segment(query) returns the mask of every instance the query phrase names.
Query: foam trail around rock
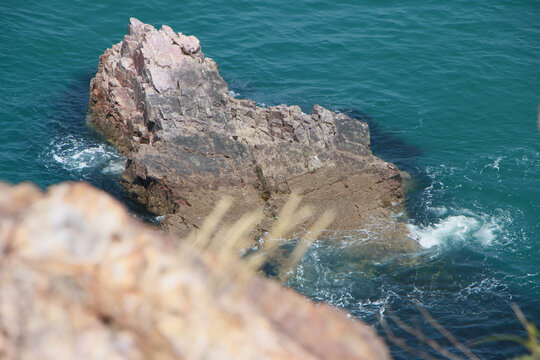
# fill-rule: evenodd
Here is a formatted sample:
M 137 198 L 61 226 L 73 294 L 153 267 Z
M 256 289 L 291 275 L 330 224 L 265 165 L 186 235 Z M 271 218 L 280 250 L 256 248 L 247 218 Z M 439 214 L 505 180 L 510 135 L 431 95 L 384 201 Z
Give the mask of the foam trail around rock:
M 422 247 L 428 249 L 440 245 L 445 245 L 450 246 L 453 244 L 459 244 L 465 242 L 475 242 L 486 245 L 491 244 L 495 239 L 497 235 L 498 226 L 495 220 L 481 217 L 466 215 L 453 215 L 442 219 L 438 222 L 429 226 L 424 227 L 411 224 L 408 225 L 412 237 L 417 240 Z
M 196 37 L 178 34 L 165 24 L 160 30 L 131 17 L 126 36 L 100 57 L 97 75 L 90 81 L 90 97 L 87 121 L 128 158 L 123 176 L 123 184 L 129 194 L 147 207 L 153 213 L 167 216 L 160 224 L 180 237 L 188 236 L 194 228 L 200 229 L 204 218 L 213 211 L 214 205 L 224 195 L 243 200 L 233 203 L 224 220 L 230 224 L 246 213 L 263 209 L 264 216 L 257 228 L 267 229 L 271 224 L 276 209 L 284 204 L 291 193 L 303 194 L 302 203 L 313 208 L 314 214 L 302 225 L 307 230 L 325 210 L 332 209 L 338 213 L 328 230 L 348 231 L 369 228 L 379 232 L 380 241 L 406 252 L 418 250 L 418 245 L 409 238 L 405 223 L 400 223 L 392 216 L 403 201 L 401 174 L 396 166 L 372 155 L 369 124 L 313 103 L 309 114 L 296 105 L 258 106 L 256 100 L 236 98 L 247 92 L 232 90 L 219 73 L 217 64 L 203 53 Z M 290 233 L 303 230 L 295 227 Z M 245 244 L 241 247 L 249 248 L 253 244 Z
M 47 167 L 55 166 L 59 166 L 71 173 L 84 176 L 89 172 L 98 171 L 107 175 L 120 175 L 124 168 L 125 158 L 121 155 L 110 145 L 70 135 L 66 137 L 52 140 L 49 146 L 41 156 L 44 160 Z

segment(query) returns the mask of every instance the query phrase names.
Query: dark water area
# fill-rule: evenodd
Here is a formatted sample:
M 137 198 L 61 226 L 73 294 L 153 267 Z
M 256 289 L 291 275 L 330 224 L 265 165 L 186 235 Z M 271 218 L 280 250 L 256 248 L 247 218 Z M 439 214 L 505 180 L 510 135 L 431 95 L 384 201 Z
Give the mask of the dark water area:
M 368 124 L 370 130 L 371 148 L 372 152 L 382 159 L 393 163 L 402 171 L 407 173 L 410 177 L 404 176 L 404 190 L 406 197 L 404 203 L 407 214 L 413 214 L 414 221 L 418 224 L 427 225 L 436 219 L 426 206 L 424 199 L 424 191 L 433 184 L 433 180 L 428 174 L 426 170 L 421 163 L 422 149 L 418 146 L 410 144 L 403 140 L 399 135 L 392 131 L 382 129 L 376 121 L 371 116 L 356 109 L 341 108 L 334 110 L 344 113 L 353 118 Z
M 432 316 L 483 359 L 507 359 L 525 352 L 519 343 L 499 342 L 478 345 L 473 343 L 493 334 L 526 335 L 509 305 L 516 302 L 529 319 L 540 326 L 540 135 L 536 128 L 537 108 L 540 101 L 540 5 L 538 1 L 373 2 L 334 1 L 272 2 L 235 1 L 209 6 L 202 2 L 186 1 L 173 4 L 158 0 L 103 4 L 61 0 L 18 2 L 7 0 L 0 3 L 0 80 L 0 180 L 11 182 L 32 181 L 44 188 L 60 181 L 85 180 L 114 195 L 147 221 L 152 217 L 127 198 L 119 182 L 125 159 L 85 125 L 89 83 L 97 68 L 98 57 L 108 47 L 122 40 L 130 15 L 157 26 L 168 23 L 174 30 L 198 36 L 206 55 L 217 60 L 221 74 L 238 97 L 255 99 L 260 105 L 296 104 L 309 113 L 314 103 L 342 111 L 370 125 L 373 152 L 413 176 L 413 186 L 405 199 L 410 231 L 425 250 L 408 256 L 367 261 L 361 243 L 375 235 L 358 228 L 358 236 L 317 240 L 287 284 L 315 300 L 335 305 L 383 332 L 379 320 L 383 316 L 397 336 L 404 338 L 409 346 L 437 355 L 393 323 L 391 313 L 457 352 L 420 314 L 415 304 L 420 303 Z M 420 358 L 391 345 L 394 359 Z
M 65 90 L 55 97 L 55 102 L 50 105 L 50 115 L 47 134 L 48 146 L 45 151 L 38 155 L 40 162 L 50 176 L 35 182 L 41 187 L 46 188 L 62 181 L 85 181 L 111 194 L 127 206 L 128 211 L 146 221 L 155 222 L 155 216 L 146 210 L 143 205 L 133 200 L 123 189 L 121 182 L 121 173 L 125 164 L 125 158 L 110 145 L 105 140 L 98 132 L 88 126 L 85 121 L 88 107 L 89 87 L 90 80 L 96 74 L 93 68 L 82 74 L 72 81 Z

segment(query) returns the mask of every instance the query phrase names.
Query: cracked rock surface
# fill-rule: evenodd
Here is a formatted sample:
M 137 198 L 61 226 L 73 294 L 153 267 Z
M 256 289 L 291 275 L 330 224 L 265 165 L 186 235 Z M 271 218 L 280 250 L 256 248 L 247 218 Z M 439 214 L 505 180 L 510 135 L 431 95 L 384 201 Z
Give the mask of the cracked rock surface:
M 315 104 L 310 115 L 295 106 L 260 107 L 253 101 L 229 96 L 228 86 L 221 77 L 215 62 L 203 54 L 199 41 L 194 37 L 176 33 L 165 24 L 160 30 L 131 17 L 127 34 L 121 42 L 106 50 L 99 60 L 98 72 L 91 82 L 88 121 L 129 158 L 122 179 L 127 190 L 157 215 L 166 215 L 161 225 L 181 236 L 200 227 L 202 221 L 223 194 L 232 195 L 236 205 L 227 213 L 225 221 L 232 221 L 247 212 L 262 208 L 267 218 L 259 224 L 260 231 L 267 230 L 268 220 L 273 218 L 291 192 L 301 194 L 304 203 L 313 206 L 316 214 L 299 227 L 304 229 L 325 209 L 334 209 L 338 214 L 330 230 L 352 230 L 376 226 L 385 234 L 382 238 L 400 238 L 401 245 L 412 248 L 416 247 L 407 237 L 407 227 L 392 220 L 390 214 L 402 201 L 401 176 L 397 167 L 371 155 L 368 125 Z

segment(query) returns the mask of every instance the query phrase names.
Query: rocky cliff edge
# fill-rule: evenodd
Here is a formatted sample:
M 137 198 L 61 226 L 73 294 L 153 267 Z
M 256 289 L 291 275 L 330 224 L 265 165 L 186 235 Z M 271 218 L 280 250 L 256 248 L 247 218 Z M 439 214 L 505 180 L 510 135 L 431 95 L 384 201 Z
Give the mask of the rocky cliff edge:
M 227 84 L 221 77 L 215 62 L 203 54 L 199 41 L 195 37 L 177 33 L 164 24 L 160 30 L 131 17 L 127 34 L 121 42 L 106 50 L 99 60 L 98 72 L 91 82 L 88 121 L 129 158 L 122 178 L 126 189 L 155 213 L 164 216 L 163 226 L 182 236 L 201 226 L 201 222 L 224 193 L 237 200 L 227 216 L 231 222 L 246 212 L 263 209 L 266 216 L 259 225 L 259 231 L 264 232 L 290 193 L 301 194 L 304 203 L 316 209 L 314 216 L 301 225 L 303 229 L 325 209 L 335 209 L 337 215 L 329 230 L 352 230 L 372 228 L 387 240 L 400 239 L 400 247 L 413 250 L 417 244 L 407 238 L 407 229 L 403 224 L 393 221 L 390 215 L 402 202 L 401 176 L 396 166 L 371 155 L 368 124 L 315 105 L 309 115 L 296 106 L 259 107 L 254 101 L 230 97 Z

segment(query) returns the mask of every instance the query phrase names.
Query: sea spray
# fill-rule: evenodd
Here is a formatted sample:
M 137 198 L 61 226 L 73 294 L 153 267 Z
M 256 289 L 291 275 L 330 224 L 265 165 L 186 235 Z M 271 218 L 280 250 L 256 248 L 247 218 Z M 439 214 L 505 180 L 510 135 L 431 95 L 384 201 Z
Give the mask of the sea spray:
M 458 244 L 470 241 L 486 245 L 491 244 L 496 237 L 496 232 L 498 228 L 496 223 L 484 217 L 461 215 L 453 215 L 442 219 L 437 223 L 426 227 L 410 224 L 408 226 L 412 237 L 418 241 L 421 246 L 427 249 L 437 245 L 443 245 L 450 246 L 453 244 Z
M 46 150 L 40 156 L 47 167 L 59 166 L 73 175 L 81 177 L 89 181 L 92 174 L 96 172 L 106 175 L 119 176 L 124 169 L 125 159 L 115 148 L 110 145 L 97 140 L 80 136 L 70 135 L 53 139 Z

